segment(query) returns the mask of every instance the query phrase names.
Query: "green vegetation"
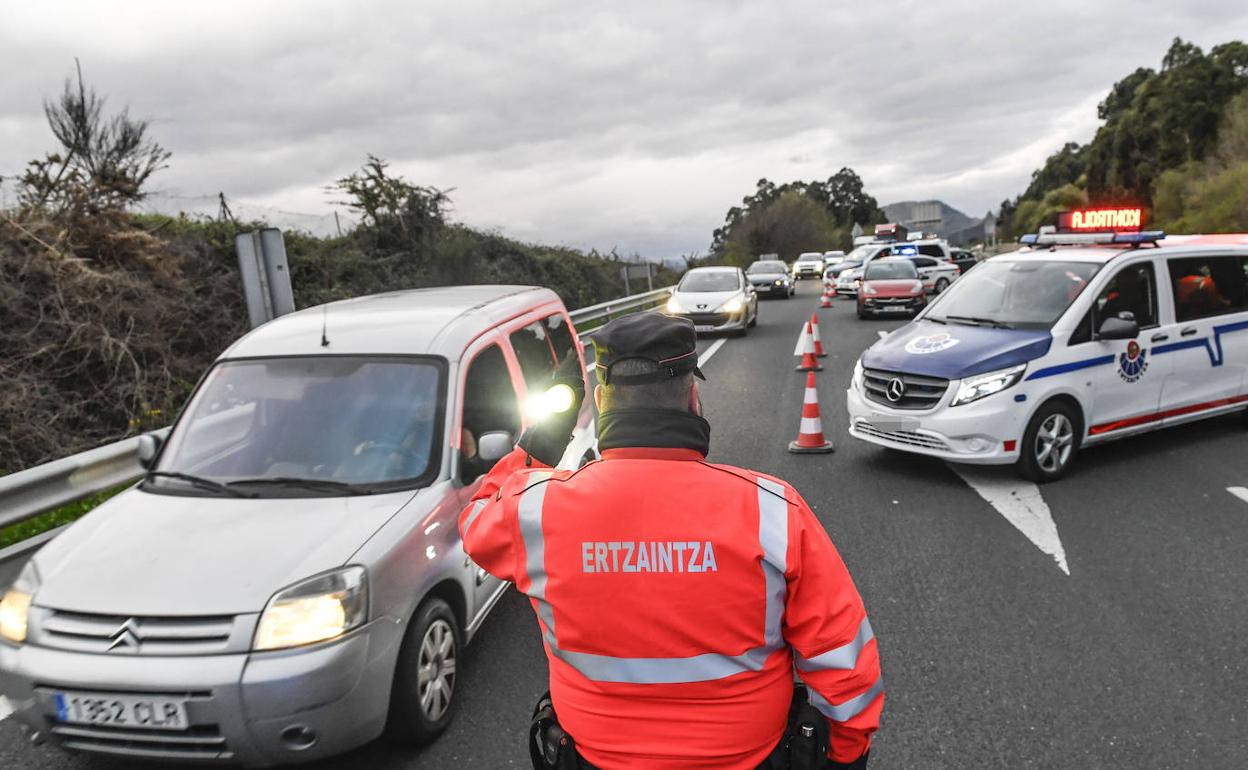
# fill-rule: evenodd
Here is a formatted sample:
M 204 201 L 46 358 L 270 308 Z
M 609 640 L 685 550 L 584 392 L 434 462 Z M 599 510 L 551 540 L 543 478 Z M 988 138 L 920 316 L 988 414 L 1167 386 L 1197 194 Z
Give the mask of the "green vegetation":
M 4 548 L 56 528 L 73 522 L 97 506 L 130 486 L 129 484 L 124 484 L 42 514 L 22 522 L 0 529 L 0 549 Z
M 825 181 L 791 182 L 778 186 L 766 179 L 760 179 L 753 194 L 744 198 L 741 205 L 729 208 L 724 225 L 714 231 L 711 260 L 744 267 L 756 259 L 759 254 L 774 253 L 789 262 L 802 252 L 849 248 L 852 244 L 851 229 L 856 222 L 866 228 L 885 219 L 876 199 L 865 192 L 862 180 L 852 169 L 844 168 Z
M 1068 143 L 1036 170 L 1027 189 L 1016 199 L 1003 201 L 997 227 L 1004 236 L 1016 236 L 1053 222 L 1057 211 L 1076 205 L 1132 202 L 1152 209 L 1152 225 L 1175 232 L 1248 231 L 1248 63 L 1248 44 L 1236 40 L 1214 47 L 1207 55 L 1197 46 L 1176 38 L 1163 58 L 1160 71 L 1141 67 L 1115 84 L 1097 109 L 1103 124 L 1089 144 Z
M 150 125 L 121 111 L 108 115 L 104 99 L 83 83 L 81 72 L 45 110 L 57 149 L 30 163 L 19 180 L 17 205 L 0 212 L 0 381 L 0 473 L 11 472 L 169 423 L 208 365 L 247 328 L 233 243 L 235 233 L 263 225 L 132 214 L 131 205 L 144 199 L 146 182 L 168 162 L 171 155 L 150 137 Z M 369 155 L 363 168 L 330 184 L 330 191 L 361 215 L 362 225 L 340 237 L 324 239 L 296 232 L 285 234 L 294 293 L 299 306 L 392 290 L 469 283 L 535 284 L 551 287 L 571 309 L 621 296 L 621 256 L 523 243 L 447 220 L 447 193 L 391 176 L 384 161 Z M 661 270 L 657 281 L 673 282 L 673 274 Z

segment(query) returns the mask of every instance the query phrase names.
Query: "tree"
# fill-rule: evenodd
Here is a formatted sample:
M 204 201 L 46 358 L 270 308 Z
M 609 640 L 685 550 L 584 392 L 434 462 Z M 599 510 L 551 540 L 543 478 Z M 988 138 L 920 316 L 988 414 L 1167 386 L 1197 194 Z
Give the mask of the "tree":
M 59 100 L 44 102 L 45 117 L 62 150 L 31 162 L 21 180 L 21 199 L 26 205 L 40 208 L 52 203 L 58 210 L 71 209 L 80 214 L 97 214 L 109 211 L 119 211 L 145 197 L 144 187 L 151 176 L 163 167 L 172 154 L 148 137 L 149 121 L 130 118 L 127 109 L 108 117 L 103 116 L 105 100 L 84 84 L 80 65 L 76 61 L 77 83 L 67 79 Z
M 447 191 L 412 184 L 399 176 L 387 174 L 389 163 L 369 153 L 365 165 L 358 171 L 337 180 L 329 189 L 347 196 L 341 203 L 360 213 L 365 227 L 372 231 L 380 244 L 393 246 L 418 237 L 425 236 L 445 224 L 445 214 L 450 202 Z

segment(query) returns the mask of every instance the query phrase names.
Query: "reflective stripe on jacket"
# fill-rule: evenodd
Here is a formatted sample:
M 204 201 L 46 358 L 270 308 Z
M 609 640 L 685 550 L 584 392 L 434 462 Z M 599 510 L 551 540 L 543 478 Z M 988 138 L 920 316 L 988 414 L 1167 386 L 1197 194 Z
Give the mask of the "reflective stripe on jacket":
M 527 594 L 536 613 L 550 665 L 550 688 L 558 717 L 588 761 L 599 767 L 755 768 L 781 738 L 791 697 L 794 667 L 811 692 L 812 703 L 831 721 L 831 759 L 849 763 L 865 753 L 884 704 L 877 645 L 859 594 L 831 540 L 801 497 L 786 483 L 764 474 L 707 463 L 699 452 L 686 449 L 629 448 L 604 450 L 602 459 L 574 472 L 527 465 L 525 452 L 517 450 L 496 464 L 459 520 L 466 550 L 478 565 Z

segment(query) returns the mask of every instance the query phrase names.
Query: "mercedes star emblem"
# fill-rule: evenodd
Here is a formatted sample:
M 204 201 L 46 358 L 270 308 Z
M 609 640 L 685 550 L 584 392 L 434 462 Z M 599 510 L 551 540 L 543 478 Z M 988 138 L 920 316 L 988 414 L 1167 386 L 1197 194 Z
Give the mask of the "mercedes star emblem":
M 886 396 L 890 402 L 898 402 L 904 397 L 906 388 L 905 383 L 899 378 L 894 377 L 888 382 L 886 388 Z

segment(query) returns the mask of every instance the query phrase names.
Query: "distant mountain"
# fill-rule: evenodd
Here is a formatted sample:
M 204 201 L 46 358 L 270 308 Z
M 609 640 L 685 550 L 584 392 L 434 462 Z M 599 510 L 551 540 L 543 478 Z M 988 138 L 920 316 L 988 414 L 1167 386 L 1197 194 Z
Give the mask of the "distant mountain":
M 900 222 L 912 231 L 934 232 L 938 236 L 957 243 L 965 243 L 982 239 L 983 217 L 971 217 L 942 201 L 901 201 L 884 206 L 884 212 L 891 222 Z

